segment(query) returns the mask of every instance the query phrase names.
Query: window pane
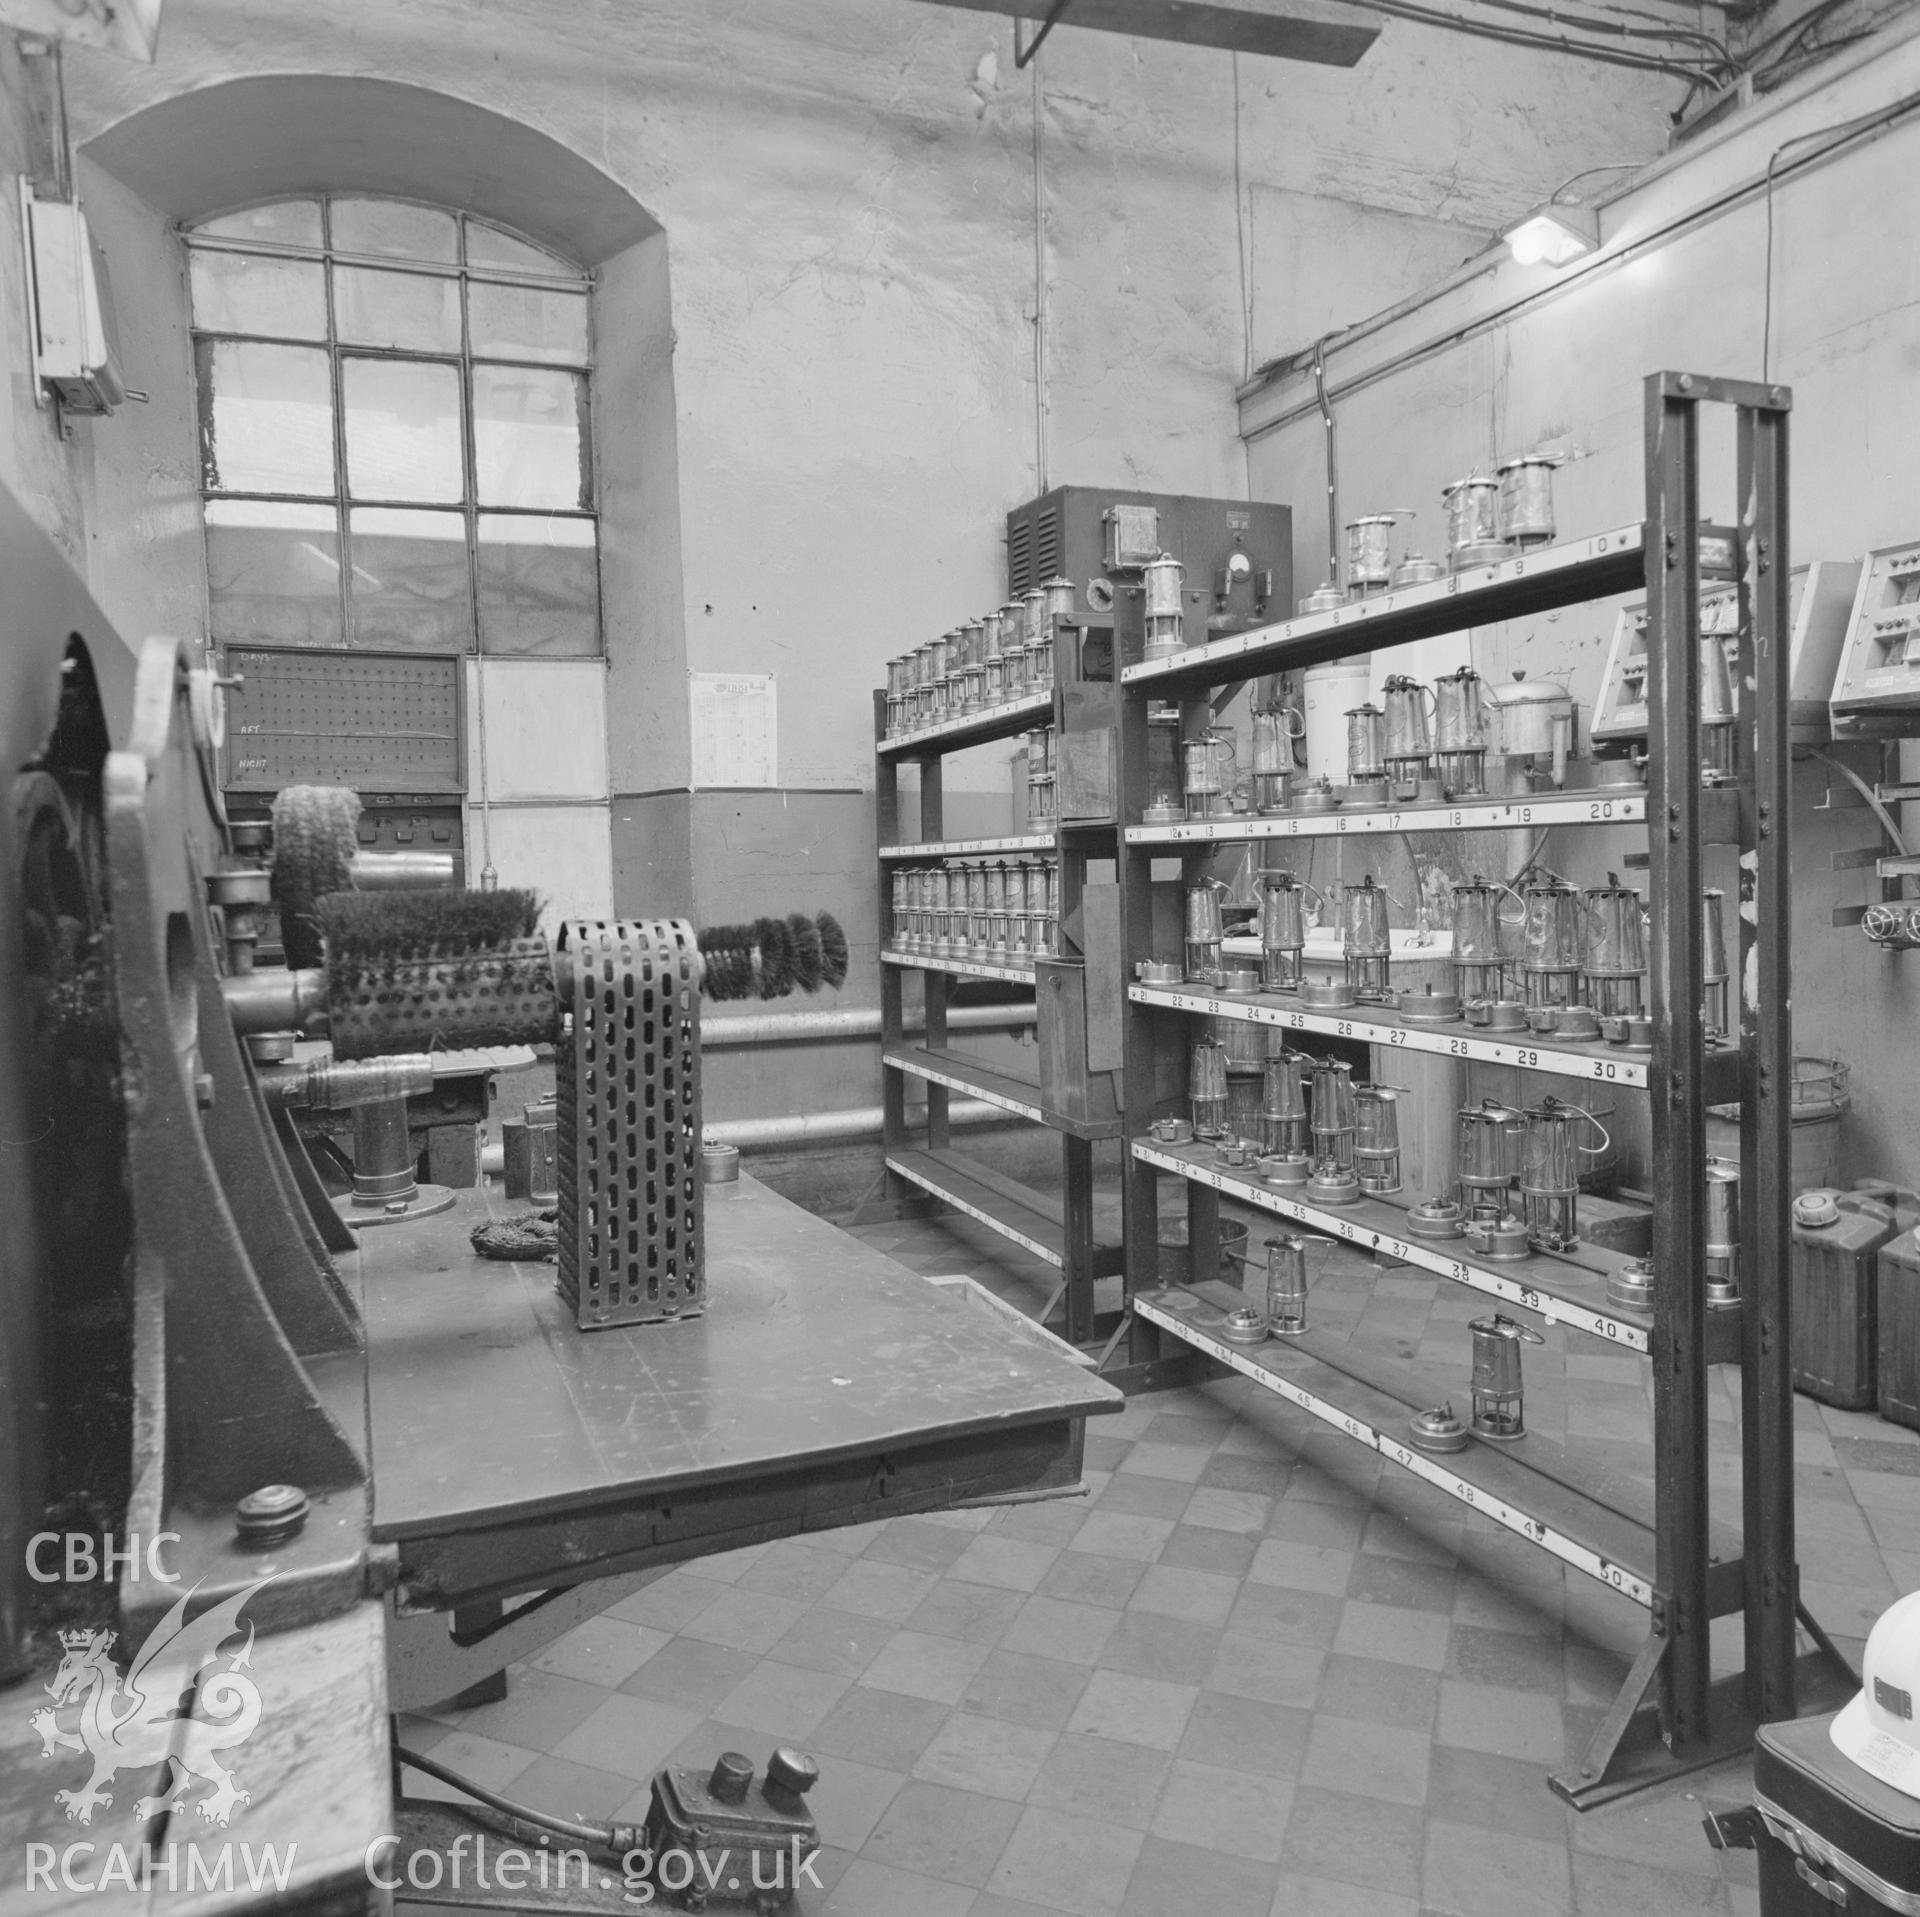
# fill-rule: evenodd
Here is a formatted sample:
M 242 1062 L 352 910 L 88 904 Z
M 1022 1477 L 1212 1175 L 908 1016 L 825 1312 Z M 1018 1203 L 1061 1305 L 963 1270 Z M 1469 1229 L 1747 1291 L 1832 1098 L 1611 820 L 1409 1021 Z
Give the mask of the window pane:
M 490 654 L 596 655 L 600 652 L 595 527 L 588 519 L 482 513 L 478 519 L 477 571 L 480 648 Z
M 471 351 L 475 356 L 530 360 L 584 366 L 588 360 L 587 297 L 584 292 L 501 285 L 476 280 L 469 285 L 469 322 Z
M 445 652 L 470 650 L 472 626 L 464 514 L 460 513 L 359 508 L 350 512 L 352 643 L 363 647 Z
M 205 509 L 212 637 L 222 643 L 336 647 L 342 644 L 338 526 L 336 508 L 264 501 L 208 500 Z
M 591 506 L 586 425 L 586 382 L 579 374 L 476 364 L 472 370 L 477 495 L 480 504 L 570 510 Z
M 321 248 L 322 240 L 320 208 L 317 200 L 288 200 L 250 208 L 199 223 L 192 230 L 212 236 L 255 241 L 267 244 Z
M 333 267 L 336 336 L 343 343 L 457 354 L 460 347 L 459 282 L 451 277 L 339 266 Z
M 318 262 L 295 261 L 268 256 L 211 252 L 195 248 L 189 254 L 194 325 L 205 331 L 243 333 L 295 339 L 326 339 L 325 270 Z
M 464 496 L 457 368 L 425 362 L 375 360 L 342 356 L 342 371 L 349 491 L 359 499 L 458 503 Z
M 457 258 L 455 216 L 426 207 L 385 200 L 335 198 L 331 203 L 331 245 L 336 252 L 400 257 L 414 260 L 454 262 Z
M 322 349 L 231 341 L 196 342 L 204 481 L 209 490 L 291 493 L 330 498 L 334 493 L 333 412 L 327 353 Z
M 584 277 L 578 267 L 568 260 L 470 218 L 466 224 L 467 261 L 470 265 L 496 267 L 539 274 Z

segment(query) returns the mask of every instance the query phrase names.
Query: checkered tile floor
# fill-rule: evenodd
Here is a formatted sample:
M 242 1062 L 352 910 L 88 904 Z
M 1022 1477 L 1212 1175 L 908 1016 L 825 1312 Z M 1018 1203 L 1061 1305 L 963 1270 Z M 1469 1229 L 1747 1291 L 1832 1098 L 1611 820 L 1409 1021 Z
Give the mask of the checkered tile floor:
M 1089 1427 L 1087 1499 L 906 1519 L 740 1551 L 678 1569 L 515 1669 L 505 1703 L 406 1721 L 405 1740 L 510 1795 L 582 1817 L 637 1817 L 656 1767 L 797 1742 L 821 1759 L 822 1890 L 802 1893 L 808 1917 L 1554 1917 L 1567 1911 L 1748 1917 L 1758 1909 L 1751 1854 L 1716 1855 L 1700 1834 L 1703 1801 L 1740 1802 L 1746 1767 L 1732 1766 L 1581 1816 L 1549 1794 L 1544 1774 L 1583 1749 L 1639 1638 L 1644 1614 L 1240 1381 L 1141 1398 Z M 1920 1584 L 1920 1435 L 1800 1400 L 1797 1475 L 1806 1597 L 1850 1653 L 1891 1598 Z M 1645 1364 L 1553 1332 L 1526 1356 L 1530 1423 L 1636 1469 L 1648 1464 Z M 1435 1279 L 1373 1268 L 1343 1250 L 1313 1281 L 1317 1322 L 1408 1360 L 1465 1372 L 1467 1302 Z M 867 1229 L 860 1236 L 921 1272 L 966 1271 L 1033 1308 L 1052 1276 L 965 1219 Z M 1737 1377 L 1715 1403 L 1715 1496 L 1737 1513 Z

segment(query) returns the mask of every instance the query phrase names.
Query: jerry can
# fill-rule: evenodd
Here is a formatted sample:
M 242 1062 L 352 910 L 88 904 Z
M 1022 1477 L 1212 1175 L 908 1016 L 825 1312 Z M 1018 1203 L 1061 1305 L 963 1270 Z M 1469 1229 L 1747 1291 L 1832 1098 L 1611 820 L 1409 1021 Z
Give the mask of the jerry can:
M 1920 1428 L 1920 1243 L 1911 1229 L 1891 1238 L 1878 1253 L 1877 1306 L 1878 1328 L 1877 1386 L 1880 1416 L 1911 1428 Z
M 1845 1409 L 1870 1409 L 1876 1401 L 1879 1336 L 1878 1257 L 1897 1229 L 1893 1210 L 1863 1193 L 1817 1188 L 1800 1194 L 1793 1202 L 1789 1257 L 1792 1364 L 1795 1388 L 1823 1402 Z

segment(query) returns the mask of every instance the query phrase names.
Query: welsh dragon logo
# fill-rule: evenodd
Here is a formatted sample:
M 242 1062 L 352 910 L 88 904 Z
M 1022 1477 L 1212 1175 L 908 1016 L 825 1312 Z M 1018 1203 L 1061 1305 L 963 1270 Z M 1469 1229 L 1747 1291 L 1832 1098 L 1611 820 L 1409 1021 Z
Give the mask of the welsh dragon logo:
M 133 1659 L 122 1679 L 110 1656 L 117 1634 L 109 1630 L 74 1630 L 60 1633 L 65 1655 L 46 1691 L 54 1705 L 37 1709 L 29 1719 L 50 1759 L 65 1751 L 86 1753 L 94 1767 L 84 1788 L 59 1790 L 54 1798 L 71 1820 L 91 1825 L 95 1810 L 110 1808 L 114 1797 L 103 1788 L 120 1770 L 168 1774 L 158 1793 L 135 1799 L 131 1816 L 140 1824 L 163 1814 L 182 1815 L 195 1779 L 213 1787 L 196 1805 L 201 1818 L 224 1828 L 237 1808 L 251 1801 L 219 1756 L 247 1742 L 261 1719 L 261 1692 L 248 1672 L 254 1640 L 251 1624 L 241 1648 L 224 1654 L 221 1647 L 240 1632 L 240 1612 L 270 1578 L 259 1581 L 188 1622 L 186 1610 L 198 1586 L 182 1594 Z M 60 1728 L 57 1712 L 67 1706 L 79 1707 L 78 1732 Z

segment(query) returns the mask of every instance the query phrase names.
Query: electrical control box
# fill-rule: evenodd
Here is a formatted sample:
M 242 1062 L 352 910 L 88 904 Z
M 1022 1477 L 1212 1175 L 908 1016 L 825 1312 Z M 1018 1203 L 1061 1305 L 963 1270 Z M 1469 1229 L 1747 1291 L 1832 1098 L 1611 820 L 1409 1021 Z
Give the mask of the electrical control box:
M 119 370 L 113 302 L 104 259 L 78 203 L 37 198 L 23 177 L 21 185 L 26 264 L 25 288 L 32 339 L 37 401 L 50 394 L 69 414 L 110 416 L 129 396 Z
M 1873 733 L 1920 734 L 1920 541 L 1870 551 L 1861 566 L 1844 647 L 1831 694 L 1832 726 L 1836 737 Z
M 1620 607 L 1600 688 L 1588 729 L 1593 741 L 1607 741 L 1647 737 L 1650 725 L 1648 693 L 1647 606 L 1643 595 Z M 1738 637 L 1738 594 L 1734 586 L 1722 586 L 1701 592 L 1701 631 L 1722 637 L 1732 666 Z
M 1006 517 L 1008 595 L 1016 597 L 1058 575 L 1072 581 L 1076 615 L 1103 622 L 1113 608 L 1114 574 L 1135 572 L 1163 552 L 1182 565 L 1182 642 L 1189 644 L 1290 616 L 1293 608 L 1291 508 L 1281 504 L 1062 485 L 1016 508 Z
M 1826 699 L 1843 647 L 1861 566 L 1858 561 L 1819 560 L 1793 569 L 1789 580 L 1790 734 L 1795 744 L 1818 744 L 1830 738 Z M 1597 742 L 1644 739 L 1649 732 L 1645 602 L 1642 596 L 1621 607 L 1589 729 Z M 1730 668 L 1736 664 L 1738 632 L 1738 593 L 1733 584 L 1715 584 L 1702 592 L 1702 632 L 1719 635 L 1727 648 Z

